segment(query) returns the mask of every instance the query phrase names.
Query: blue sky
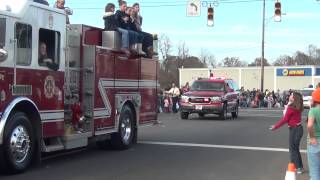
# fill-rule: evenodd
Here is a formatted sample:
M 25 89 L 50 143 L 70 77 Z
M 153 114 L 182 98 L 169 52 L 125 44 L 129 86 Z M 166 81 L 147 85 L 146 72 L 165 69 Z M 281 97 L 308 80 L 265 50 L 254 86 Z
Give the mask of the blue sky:
M 185 42 L 191 55 L 200 56 L 201 49 L 205 49 L 215 56 L 218 62 L 225 57 L 237 57 L 249 63 L 253 61 L 256 57 L 261 57 L 262 19 L 262 1 L 256 0 L 223 0 L 217 1 L 211 0 L 205 2 L 219 2 L 219 5 L 214 7 L 214 27 L 207 27 L 207 7 L 201 7 L 201 16 L 197 17 L 186 17 L 186 7 L 187 1 L 179 0 L 143 0 L 138 1 L 141 6 L 141 14 L 144 18 L 143 23 L 143 30 L 149 32 L 168 35 L 173 45 L 172 54 L 176 54 L 177 45 L 182 42 Z M 272 17 L 274 12 L 274 0 L 266 0 L 266 15 L 265 56 L 269 62 L 273 62 L 281 55 L 292 55 L 298 50 L 306 52 L 309 44 L 313 44 L 320 48 L 320 1 L 314 0 L 281 0 L 283 16 L 281 22 L 274 22 Z M 74 10 L 74 15 L 70 16 L 71 23 L 80 24 L 85 24 L 99 27 L 103 27 L 102 15 L 104 11 L 105 4 L 111 2 L 117 5 L 117 1 L 113 0 L 109 1 L 95 0 L 66 0 L 66 5 Z M 128 6 L 132 5 L 136 1 L 128 0 Z M 55 0 L 47 0 L 52 6 Z

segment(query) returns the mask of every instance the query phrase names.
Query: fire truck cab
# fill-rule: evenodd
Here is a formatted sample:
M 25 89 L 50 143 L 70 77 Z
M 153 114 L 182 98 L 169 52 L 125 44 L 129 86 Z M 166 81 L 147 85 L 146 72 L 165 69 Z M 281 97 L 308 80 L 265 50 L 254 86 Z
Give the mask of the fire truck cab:
M 28 0 L 0 0 L 0 168 L 15 173 L 23 172 L 34 160 L 39 162 L 43 152 L 51 152 L 76 148 L 87 146 L 92 141 L 97 142 L 98 145 L 103 146 L 109 143 L 115 148 L 124 149 L 129 148 L 137 139 L 137 134 L 139 126 L 155 123 L 157 119 L 157 105 L 158 71 L 159 63 L 155 55 L 152 59 L 139 56 L 128 56 L 115 48 L 103 46 L 106 38 L 102 38 L 111 33 L 104 33 L 102 29 L 81 24 L 75 25 L 67 25 L 65 11 Z

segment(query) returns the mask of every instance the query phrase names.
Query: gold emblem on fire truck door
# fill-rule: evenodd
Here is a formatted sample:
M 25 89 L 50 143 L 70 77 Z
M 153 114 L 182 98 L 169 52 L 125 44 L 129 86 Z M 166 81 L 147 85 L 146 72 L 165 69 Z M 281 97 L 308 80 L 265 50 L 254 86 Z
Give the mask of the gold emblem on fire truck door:
M 52 76 L 48 76 L 45 78 L 44 87 L 44 91 L 45 97 L 49 99 L 53 97 L 55 92 L 55 81 L 53 77 Z

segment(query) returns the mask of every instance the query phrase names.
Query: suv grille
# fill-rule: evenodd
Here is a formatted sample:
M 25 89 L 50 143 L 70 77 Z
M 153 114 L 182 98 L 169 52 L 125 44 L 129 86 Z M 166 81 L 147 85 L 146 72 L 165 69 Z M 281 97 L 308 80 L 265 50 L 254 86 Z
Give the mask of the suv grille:
M 211 99 L 209 98 L 189 98 L 189 102 L 194 103 L 210 103 L 211 101 Z

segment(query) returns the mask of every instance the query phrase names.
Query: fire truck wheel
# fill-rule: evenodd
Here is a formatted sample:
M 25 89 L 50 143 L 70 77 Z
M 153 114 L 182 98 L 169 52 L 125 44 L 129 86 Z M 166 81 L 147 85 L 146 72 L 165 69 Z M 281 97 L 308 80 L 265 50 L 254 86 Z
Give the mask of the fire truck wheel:
M 111 135 L 111 145 L 113 148 L 120 149 L 126 149 L 130 148 L 133 143 L 134 135 L 134 115 L 130 107 L 126 105 L 122 108 L 122 109 L 119 120 L 119 127 L 118 132 Z
M 188 119 L 189 113 L 187 112 L 180 112 L 180 118 L 183 119 Z
M 3 158 L 1 156 L 1 166 L 5 168 L 6 173 L 20 173 L 27 169 L 31 162 L 34 149 L 34 136 L 32 130 L 32 126 L 25 113 L 19 112 L 15 112 L 9 119 L 4 132 L 4 145 L 3 143 L 1 154 Z
M 202 118 L 205 116 L 205 113 L 198 113 L 198 116 Z
M 227 104 L 225 103 L 223 107 L 222 112 L 220 114 L 219 118 L 222 120 L 226 120 L 227 118 Z

